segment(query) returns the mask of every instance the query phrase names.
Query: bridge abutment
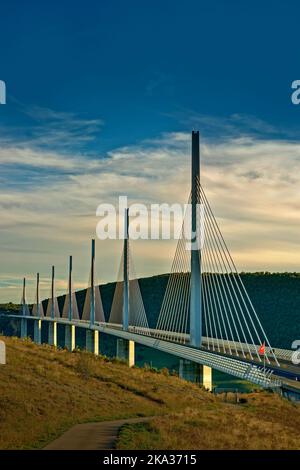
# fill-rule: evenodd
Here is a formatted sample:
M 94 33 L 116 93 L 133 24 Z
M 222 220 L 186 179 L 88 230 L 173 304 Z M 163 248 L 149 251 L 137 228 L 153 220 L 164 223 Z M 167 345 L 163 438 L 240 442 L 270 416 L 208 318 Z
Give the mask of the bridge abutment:
M 91 330 L 87 329 L 86 332 L 86 350 L 96 355 L 99 355 L 99 331 L 97 330 Z
M 57 322 L 55 321 L 50 321 L 48 327 L 48 344 L 53 346 L 57 347 Z
M 75 349 L 76 345 L 76 334 L 75 325 L 65 325 L 65 349 L 66 347 L 69 351 L 73 351 Z
M 212 370 L 210 367 L 196 363 L 190 361 L 185 359 L 181 359 L 179 366 L 179 375 L 182 379 L 202 385 L 206 390 L 212 391 Z
M 130 340 L 122 339 L 118 338 L 120 339 L 117 339 L 117 358 L 121 359 L 126 361 L 129 367 L 133 367 L 135 364 L 135 345 L 134 341 Z
M 21 331 L 20 335 L 22 339 L 23 338 L 27 337 L 28 333 L 27 332 L 27 320 L 26 318 L 22 318 L 21 321 Z
M 41 335 L 42 321 L 40 320 L 34 320 L 34 342 L 37 344 L 41 344 Z

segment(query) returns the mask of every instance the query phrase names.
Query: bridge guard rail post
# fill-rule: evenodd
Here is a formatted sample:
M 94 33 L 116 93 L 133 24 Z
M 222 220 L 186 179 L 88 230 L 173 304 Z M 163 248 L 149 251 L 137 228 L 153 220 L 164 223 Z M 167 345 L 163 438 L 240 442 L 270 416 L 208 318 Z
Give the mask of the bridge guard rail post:
M 135 364 L 135 342 L 131 340 L 117 338 L 117 358 L 124 360 L 128 365 L 129 367 L 133 367 Z
M 75 325 L 70 325 L 66 324 L 65 327 L 65 349 L 66 347 L 69 351 L 73 351 L 75 349 L 76 345 L 76 332 Z
M 53 346 L 57 347 L 57 322 L 55 321 L 49 321 L 48 330 L 48 344 Z
M 213 387 L 212 380 L 212 371 L 211 367 L 199 364 L 185 359 L 181 359 L 179 365 L 179 374 L 180 378 L 191 382 L 198 383 L 206 389 L 212 391 Z
M 99 355 L 99 331 L 97 330 L 93 330 L 87 329 L 86 332 L 86 350 L 96 355 Z
M 41 344 L 41 335 L 42 321 L 39 319 L 35 320 L 34 321 L 34 342 L 37 344 Z

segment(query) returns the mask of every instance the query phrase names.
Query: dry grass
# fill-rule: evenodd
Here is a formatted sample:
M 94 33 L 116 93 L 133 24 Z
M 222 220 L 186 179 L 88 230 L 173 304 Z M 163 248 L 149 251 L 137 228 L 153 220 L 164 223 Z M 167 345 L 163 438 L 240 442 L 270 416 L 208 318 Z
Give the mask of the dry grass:
M 247 403 L 241 404 L 225 403 L 221 401 L 207 404 L 203 403 L 200 407 L 191 407 L 179 413 L 173 413 L 167 417 L 156 417 L 148 423 L 137 426 L 133 425 L 127 426 L 122 429 L 118 444 L 118 449 L 238 449 L 242 450 L 249 449 L 300 449 L 299 433 L 300 419 L 300 406 L 291 403 L 281 398 L 277 395 L 264 392 L 247 395 Z
M 64 350 L 58 350 L 46 345 L 38 346 L 31 342 L 13 338 L 3 338 L 7 346 L 7 365 L 0 367 L 0 449 L 40 448 L 73 425 L 80 422 L 109 420 L 129 417 L 162 415 L 189 408 L 198 409 L 214 403 L 216 399 L 193 384 L 189 384 L 176 377 L 170 377 L 166 374 L 159 374 L 150 370 L 134 368 L 130 369 L 125 365 L 117 361 L 109 361 L 105 358 L 97 358 L 90 353 L 78 352 L 70 353 Z
M 105 358 L 82 352 L 70 353 L 64 350 L 57 350 L 47 345 L 41 346 L 14 338 L 3 338 L 7 346 L 7 365 L 0 367 L 0 449 L 40 448 L 77 422 L 98 421 L 140 416 L 156 416 L 151 422 L 128 426 L 122 429 L 118 445 L 119 449 L 299 449 L 300 406 L 290 403 L 276 395 L 263 392 L 246 395 L 247 403 L 234 404 L 234 395 L 226 403 L 193 385 L 171 376 L 164 372 L 159 374 L 150 369 L 130 369 L 119 361 L 109 361 Z

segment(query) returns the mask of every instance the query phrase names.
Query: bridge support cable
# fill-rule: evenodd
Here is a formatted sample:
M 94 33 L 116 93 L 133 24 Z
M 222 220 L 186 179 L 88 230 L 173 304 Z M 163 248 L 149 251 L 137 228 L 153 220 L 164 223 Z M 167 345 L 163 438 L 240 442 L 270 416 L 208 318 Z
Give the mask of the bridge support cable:
M 214 242 L 211 237 L 209 226 L 207 224 L 205 216 L 205 232 L 204 245 L 205 249 L 203 250 L 204 254 L 204 260 L 207 265 L 206 274 L 202 277 L 212 279 L 212 283 L 216 285 L 215 289 L 217 292 L 218 303 L 219 308 L 224 314 L 226 322 L 224 321 L 224 317 L 222 316 L 223 323 L 226 323 L 224 328 L 226 336 L 226 340 L 230 354 L 232 353 L 230 339 L 234 337 L 233 331 L 234 329 L 241 347 L 240 335 L 232 312 L 231 305 L 227 295 L 226 284 L 227 286 L 227 281 L 226 277 L 218 275 L 220 272 L 218 265 L 219 258 L 216 256 Z M 238 355 L 237 345 L 233 342 L 236 355 Z M 229 335 L 226 328 L 226 324 L 228 325 Z M 230 321 L 231 318 L 233 325 Z M 221 302 L 222 306 L 219 306 Z
M 95 285 L 94 288 L 95 310 L 95 323 L 98 323 L 105 322 L 104 311 L 101 296 L 100 289 L 98 285 Z M 90 321 L 91 299 L 91 293 L 92 289 L 89 281 L 89 286 L 86 291 L 85 301 L 84 303 L 82 316 L 82 320 L 89 321 Z
M 23 285 L 21 303 L 21 308 L 20 313 L 23 318 L 21 318 L 21 322 L 20 327 L 21 327 L 20 334 L 21 338 L 26 338 L 28 333 L 27 328 L 27 319 L 26 317 L 30 315 L 30 313 L 26 298 L 26 280 L 27 279 L 23 278 Z
M 150 331 L 144 304 L 141 293 L 138 279 L 135 270 L 131 250 L 129 247 L 129 267 L 130 265 L 129 274 L 129 329 L 135 332 L 146 335 L 150 335 Z
M 238 340 L 241 346 L 241 343 L 239 339 L 233 336 L 233 329 L 232 329 L 228 314 L 230 313 L 233 320 L 232 311 L 230 307 L 229 298 L 224 280 L 227 281 L 226 277 L 219 262 L 219 254 L 216 248 L 217 243 L 212 232 L 207 206 L 203 204 L 205 209 L 204 213 L 205 227 L 204 239 L 205 249 L 203 250 L 206 256 L 208 266 L 206 270 L 209 274 L 209 278 L 212 279 L 209 285 L 212 297 L 217 298 L 218 306 L 215 305 L 216 316 L 219 309 L 222 315 L 222 310 L 226 316 L 228 328 L 231 334 L 231 337 L 228 336 L 228 331 L 226 331 L 226 323 L 224 326 L 224 315 L 223 318 L 223 330 L 221 333 L 221 337 L 226 339 L 230 349 L 229 339 L 234 343 L 237 351 L 237 347 L 234 341 Z M 253 335 L 246 321 L 244 312 L 241 308 L 241 302 L 234 289 L 235 301 L 234 306 L 243 336 L 247 345 L 249 342 L 254 343 Z M 250 348 L 248 346 L 248 351 L 251 359 L 253 359 Z M 234 320 L 233 325 L 237 333 L 236 323 Z M 223 347 L 225 354 L 226 352 L 225 345 L 223 341 Z M 240 316 L 244 320 L 244 324 L 241 323 Z M 229 274 L 229 279 L 231 282 L 231 271 Z M 233 297 L 230 290 L 231 301 Z M 239 308 L 239 311 L 237 311 L 236 303 Z M 249 336 L 245 336 L 247 332 Z M 243 346 L 241 349 L 244 352 Z M 220 304 L 220 298 L 222 304 Z
M 24 316 L 29 316 L 30 314 L 30 313 L 26 297 L 26 278 L 23 278 L 22 290 L 22 294 L 20 306 L 21 306 L 20 310 L 20 314 Z
M 74 291 L 73 293 L 73 284 L 72 271 L 73 267 L 72 256 L 70 256 L 69 261 L 69 267 L 68 288 L 67 293 L 65 297 L 64 305 L 63 309 L 62 318 L 65 318 L 72 322 L 73 319 L 78 320 L 79 316 L 76 296 Z
M 39 289 L 40 282 L 40 278 L 39 273 L 37 273 L 36 282 L 36 299 L 32 309 L 32 316 L 37 318 L 38 319 L 34 319 L 34 330 L 33 334 L 34 342 L 37 344 L 41 344 L 42 340 L 41 334 L 42 328 L 42 318 L 44 318 L 44 312 L 43 305 L 40 299 L 40 287 Z
M 231 340 L 235 341 L 237 338 L 241 346 L 241 342 L 239 338 L 239 333 L 236 327 L 236 323 L 231 309 L 227 294 L 225 283 L 227 284 L 227 276 L 225 275 L 220 263 L 216 261 L 216 253 L 219 255 L 217 246 L 218 242 L 215 238 L 211 228 L 209 216 L 206 205 L 204 204 L 205 209 L 204 214 L 205 225 L 204 242 L 206 245 L 206 250 L 208 254 L 209 262 L 208 272 L 211 272 L 210 277 L 212 277 L 214 283 L 222 283 L 223 290 L 220 296 L 224 305 L 223 299 L 225 299 L 227 304 L 226 314 L 227 316 L 227 309 L 230 313 L 232 317 L 234 326 L 238 337 L 233 336 L 228 315 L 227 318 L 231 333 Z M 241 308 L 240 300 L 234 289 L 233 291 L 235 298 L 235 302 L 233 302 L 233 306 L 237 314 L 237 318 L 246 345 L 250 340 L 253 345 L 254 341 L 251 331 L 245 318 L 244 312 Z M 213 257 L 215 262 L 212 270 L 211 261 Z M 244 331 L 247 330 L 250 339 L 248 340 Z M 251 359 L 253 359 L 249 345 L 248 350 Z M 229 274 L 229 280 L 232 286 L 231 278 L 230 276 L 231 272 L 225 274 Z M 240 316 L 244 321 L 244 325 L 241 324 Z M 230 288 L 229 293 L 231 297 L 231 301 L 233 300 Z M 244 354 L 244 349 L 242 346 L 241 350 Z M 239 308 L 239 311 L 237 310 L 236 303 Z M 227 336 L 227 341 L 229 341 L 228 334 Z M 224 278 L 226 282 L 223 282 Z
M 150 331 L 146 313 L 140 289 L 139 282 L 136 275 L 134 267 L 132 252 L 130 245 L 128 243 L 128 260 L 129 268 L 128 272 L 129 300 L 128 329 L 131 331 L 145 335 L 150 335 Z M 109 323 L 121 329 L 123 322 L 124 283 L 124 250 L 121 257 L 121 259 L 118 274 L 115 290 L 113 298 L 109 320 Z
M 190 300 L 191 284 L 191 275 L 190 271 L 191 267 L 189 244 L 190 246 L 190 239 L 186 238 L 186 226 L 188 226 L 188 218 L 190 215 L 189 211 L 186 211 L 184 218 L 180 235 L 176 248 L 175 253 L 170 272 L 165 293 L 158 318 L 155 335 L 161 339 L 179 342 L 185 344 L 189 339 L 187 334 L 189 327 Z M 191 196 L 187 202 L 191 203 Z
M 210 350 L 237 357 L 247 358 L 261 362 L 262 358 L 259 354 L 258 347 L 264 340 L 267 346 L 266 351 L 266 360 L 269 364 L 272 359 L 279 364 L 264 331 L 223 238 L 203 189 L 198 182 L 197 200 L 202 209 L 198 213 L 202 219 L 199 224 L 201 232 L 201 249 L 198 254 L 201 258 L 201 303 L 203 340 L 202 347 Z M 191 282 L 190 265 L 190 252 L 188 245 L 190 241 L 188 228 L 189 224 L 190 212 L 186 211 L 183 222 L 180 237 L 177 244 L 167 285 L 154 334 L 158 338 L 184 344 L 190 344 L 190 326 L 189 319 Z
M 121 327 L 122 323 L 122 319 L 123 297 L 123 266 L 124 262 L 123 253 L 122 253 L 115 288 L 109 319 L 109 323 Z
M 91 248 L 91 264 L 90 269 L 89 280 L 84 303 L 82 314 L 82 320 L 89 321 L 91 324 L 105 322 L 104 312 L 100 290 L 100 288 L 97 282 L 95 282 L 95 241 L 93 238 Z
M 264 341 L 268 347 L 266 357 L 268 364 L 272 358 L 278 365 L 278 361 L 271 347 L 268 339 L 235 265 L 225 242 L 203 189 L 198 182 L 198 188 L 199 200 L 204 209 L 204 245 L 202 250 L 202 254 L 205 258 L 207 266 L 204 269 L 204 277 L 209 274 L 211 281 L 206 283 L 206 287 L 210 291 L 206 293 L 206 297 L 211 297 L 217 299 L 217 307 L 221 318 L 223 311 L 222 326 L 222 337 L 227 344 L 228 352 L 237 355 L 241 353 L 244 358 L 247 354 L 252 359 L 261 360 L 256 344 L 260 344 Z M 235 351 L 230 351 L 233 345 Z
M 51 287 L 51 294 L 48 300 L 47 308 L 46 312 L 46 316 L 52 318 L 52 319 L 56 318 L 60 318 L 60 313 L 57 299 L 55 291 L 55 268 L 56 267 L 52 266 Z
M 221 262 L 222 256 L 221 252 L 219 256 L 219 251 L 215 241 L 212 236 L 210 227 L 207 222 L 207 218 L 205 214 L 205 237 L 204 244 L 209 247 L 210 252 L 212 253 L 211 257 L 213 258 L 213 271 L 215 274 L 216 282 L 218 282 L 220 295 L 225 313 L 229 326 L 231 338 L 236 338 L 238 342 L 243 356 L 245 357 L 244 346 L 246 346 L 246 338 L 240 319 L 239 315 L 228 284 L 231 283 L 231 278 L 223 274 L 223 270 L 218 268 L 218 266 Z M 245 345 L 242 346 L 240 335 L 240 330 L 245 342 Z M 236 355 L 238 355 L 237 344 L 234 343 Z M 248 346 L 248 351 L 251 358 L 251 351 Z M 234 313 L 236 314 L 237 320 L 235 320 Z M 229 316 L 232 322 L 232 327 L 229 318 Z M 229 342 L 229 338 L 227 338 L 228 344 Z
M 36 295 L 35 304 L 33 305 L 32 312 L 32 316 L 40 318 L 43 318 L 44 316 L 44 311 L 42 302 L 40 298 L 40 278 L 39 273 L 37 273 L 36 282 Z
M 99 287 L 98 285 L 94 286 L 95 309 L 95 323 L 105 322 L 103 306 Z M 91 301 L 91 294 L 92 288 L 90 287 L 90 283 L 89 281 L 89 286 L 86 291 L 86 294 L 84 303 L 82 316 L 82 320 L 89 321 L 90 321 Z

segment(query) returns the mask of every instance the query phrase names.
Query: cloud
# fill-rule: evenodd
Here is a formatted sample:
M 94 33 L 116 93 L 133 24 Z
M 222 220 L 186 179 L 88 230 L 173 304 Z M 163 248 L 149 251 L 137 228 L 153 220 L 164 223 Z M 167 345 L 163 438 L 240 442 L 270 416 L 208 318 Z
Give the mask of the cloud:
M 189 108 L 170 113 L 165 113 L 165 115 L 180 123 L 184 128 L 193 129 L 201 129 L 202 134 L 206 139 L 215 141 L 230 138 L 236 138 L 253 136 L 257 138 L 264 138 L 267 136 L 272 139 L 285 138 L 291 139 L 294 138 L 298 139 L 299 132 L 300 128 L 288 128 L 290 129 L 276 127 L 270 123 L 264 120 L 252 115 L 236 113 L 224 116 L 219 116 L 203 114 L 194 111 Z
M 73 155 L 77 151 L 82 151 L 87 144 L 96 140 L 102 130 L 104 123 L 102 119 L 91 119 L 81 115 L 71 112 L 59 112 L 48 108 L 37 106 L 27 106 L 14 99 L 17 111 L 27 118 L 26 125 L 19 127 L 6 127 L 2 126 L 0 142 L 3 145 L 20 148 L 27 148 L 41 150 L 49 149 L 51 154 L 55 150 L 60 150 L 60 152 L 67 152 L 71 150 Z
M 143 141 L 138 145 L 114 149 L 107 153 L 89 156 L 79 152 L 72 153 L 59 149 L 38 149 L 28 143 L 23 149 L 17 144 L 2 145 L 0 152 L 0 166 L 1 182 L 0 195 L 2 244 L 1 251 L 1 263 L 8 276 L 15 278 L 28 274 L 33 280 L 35 272 L 40 271 L 45 279 L 49 279 L 50 265 L 55 264 L 57 268 L 58 290 L 66 289 L 67 261 L 69 253 L 74 255 L 74 274 L 78 286 L 83 286 L 89 275 L 90 239 L 95 236 L 95 230 L 98 220 L 95 214 L 98 204 L 105 202 L 117 204 L 119 195 L 128 195 L 129 202 L 158 203 L 187 203 L 190 186 L 190 134 L 183 132 L 161 134 L 156 139 Z M 214 140 L 204 134 L 201 139 L 202 183 L 229 247 L 240 270 L 298 270 L 300 259 L 298 254 L 300 198 L 300 142 L 276 138 L 240 134 L 236 133 Z M 139 241 L 132 244 L 137 274 L 147 275 L 169 271 L 175 246 L 174 242 L 160 241 Z M 97 262 L 99 281 L 115 280 L 122 246 L 120 241 L 98 241 L 97 246 Z M 14 283 L 8 291 L 2 282 L 0 289 L 2 300 L 19 299 L 19 290 Z M 48 287 L 43 291 L 46 296 Z

